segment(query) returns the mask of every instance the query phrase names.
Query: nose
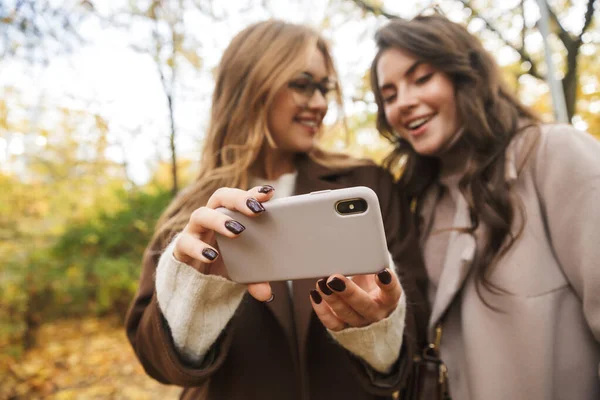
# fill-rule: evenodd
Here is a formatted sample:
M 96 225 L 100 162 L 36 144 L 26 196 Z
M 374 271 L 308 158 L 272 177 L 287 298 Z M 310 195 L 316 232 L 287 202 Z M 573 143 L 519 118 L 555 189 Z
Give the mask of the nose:
M 418 99 L 411 90 L 407 89 L 403 89 L 398 92 L 396 100 L 396 105 L 399 111 L 403 116 L 409 114 L 418 104 Z
M 315 89 L 312 95 L 309 100 L 308 104 L 308 108 L 313 109 L 326 110 L 328 106 L 328 103 L 326 97 L 322 94 L 320 90 L 316 89 Z

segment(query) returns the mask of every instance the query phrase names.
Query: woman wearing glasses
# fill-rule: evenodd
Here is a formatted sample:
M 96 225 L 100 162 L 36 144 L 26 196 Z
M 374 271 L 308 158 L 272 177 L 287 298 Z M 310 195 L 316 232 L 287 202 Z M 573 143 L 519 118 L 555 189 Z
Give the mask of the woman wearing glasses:
M 428 302 L 422 306 L 430 309 L 419 316 L 434 348 L 421 344 L 429 356 L 439 355 L 446 365 L 450 392 L 455 399 L 600 399 L 600 245 L 600 142 L 568 125 L 544 124 L 513 96 L 502 81 L 500 67 L 477 39 L 463 27 L 438 14 L 391 22 L 377 33 L 376 40 L 379 49 L 371 68 L 371 81 L 378 106 L 377 122 L 380 132 L 398 145 L 390 160 L 403 158 L 405 167 L 401 183 L 414 200 L 415 225 L 420 235 L 426 269 Z
M 406 309 L 404 295 L 393 265 L 379 273 L 354 280 L 338 275 L 319 280 L 297 280 L 290 287 L 284 282 L 243 285 L 229 281 L 214 238 L 215 232 L 231 237 L 243 236 L 245 227 L 214 209 L 221 206 L 258 218 L 266 211 L 261 204 L 275 197 L 360 185 L 370 186 L 377 192 L 384 216 L 389 249 L 397 265 L 411 262 L 396 239 L 401 232 L 401 211 L 409 208 L 400 204 L 390 176 L 376 166 L 323 152 L 316 144 L 330 100 L 341 100 L 331 56 L 323 38 L 309 28 L 278 21 L 268 21 L 249 26 L 234 38 L 223 55 L 217 74 L 210 119 L 198 178 L 175 199 L 162 216 L 153 239 L 145 253 L 139 290 L 127 315 L 127 334 L 138 357 L 148 374 L 162 382 L 185 387 L 183 398 L 239 399 L 373 399 L 394 394 L 408 372 L 399 352 L 411 353 L 410 343 L 402 341 Z

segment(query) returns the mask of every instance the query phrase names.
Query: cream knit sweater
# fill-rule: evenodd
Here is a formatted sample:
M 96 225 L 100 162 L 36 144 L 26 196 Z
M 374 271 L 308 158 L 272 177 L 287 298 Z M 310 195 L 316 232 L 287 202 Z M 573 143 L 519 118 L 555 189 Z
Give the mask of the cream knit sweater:
M 228 280 L 220 276 L 204 275 L 190 266 L 175 259 L 173 253 L 177 236 L 160 257 L 156 274 L 156 289 L 159 306 L 170 328 L 176 348 L 185 359 L 194 362 L 202 361 L 208 350 L 218 337 L 236 311 L 246 291 L 246 286 Z M 406 304 L 405 296 L 403 292 L 398 306 L 387 318 L 365 327 L 357 328 L 348 328 L 338 332 L 327 331 L 344 348 L 361 358 L 376 370 L 383 373 L 389 372 L 399 355 L 404 327 Z M 296 174 L 286 174 L 276 181 L 252 180 L 252 186 L 270 184 L 276 188 L 275 197 L 285 197 L 291 195 L 294 189 Z M 390 256 L 390 269 L 394 272 L 393 263 Z

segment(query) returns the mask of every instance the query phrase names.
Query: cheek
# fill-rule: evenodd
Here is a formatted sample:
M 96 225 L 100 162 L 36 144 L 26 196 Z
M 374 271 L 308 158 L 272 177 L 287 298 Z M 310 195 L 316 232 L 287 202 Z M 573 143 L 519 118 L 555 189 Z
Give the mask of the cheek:
M 456 100 L 456 98 L 452 95 L 453 96 L 448 96 L 445 103 L 446 107 L 445 106 L 447 118 L 451 120 L 456 125 L 460 125 L 459 116 Z
M 397 117 L 398 113 L 396 111 L 394 107 L 386 106 L 384 106 L 384 114 L 387 122 L 391 127 L 395 128 L 397 124 Z
M 430 95 L 433 98 L 437 98 L 437 102 L 439 106 L 444 108 L 446 113 L 448 117 L 454 119 L 457 115 L 457 108 L 455 92 L 453 86 L 450 82 L 445 80 L 441 80 L 435 89 Z

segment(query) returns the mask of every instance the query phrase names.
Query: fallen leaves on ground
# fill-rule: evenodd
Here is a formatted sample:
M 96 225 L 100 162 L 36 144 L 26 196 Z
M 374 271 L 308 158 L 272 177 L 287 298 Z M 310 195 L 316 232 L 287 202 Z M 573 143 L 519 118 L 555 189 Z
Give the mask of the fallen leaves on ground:
M 162 385 L 146 375 L 136 358 L 126 338 L 124 329 L 116 318 L 66 320 L 45 324 L 36 332 L 36 346 L 27 352 L 18 360 L 0 359 L 0 399 L 55 399 L 59 400 L 82 399 L 149 399 L 178 399 L 181 389 L 177 387 Z

